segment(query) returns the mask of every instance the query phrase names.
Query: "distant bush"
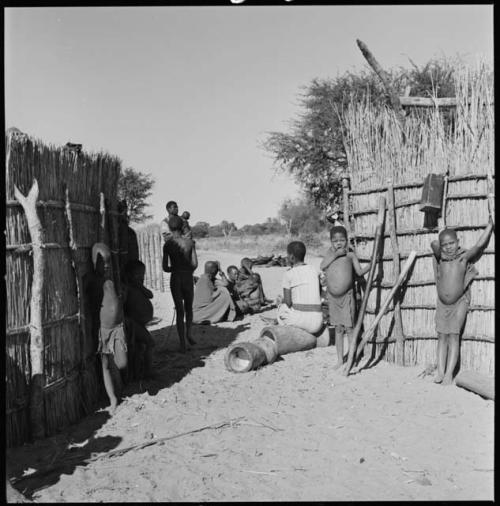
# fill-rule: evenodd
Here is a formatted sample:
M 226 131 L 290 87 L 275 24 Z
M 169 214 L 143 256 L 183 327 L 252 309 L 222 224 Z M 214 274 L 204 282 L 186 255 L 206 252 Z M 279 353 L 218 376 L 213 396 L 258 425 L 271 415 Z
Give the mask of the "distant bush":
M 309 232 L 304 232 L 299 235 L 298 240 L 302 241 L 306 246 L 306 248 L 315 250 L 322 247 L 323 244 L 318 234 L 317 233 Z

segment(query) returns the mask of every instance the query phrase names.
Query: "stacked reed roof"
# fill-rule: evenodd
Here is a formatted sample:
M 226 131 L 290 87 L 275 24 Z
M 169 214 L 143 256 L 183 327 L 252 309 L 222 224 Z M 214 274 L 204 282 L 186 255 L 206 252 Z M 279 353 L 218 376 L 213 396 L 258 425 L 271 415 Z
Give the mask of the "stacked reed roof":
M 350 223 L 359 257 L 368 261 L 372 251 L 379 196 L 384 196 L 390 204 L 389 193 L 393 191 L 396 235 L 391 238 L 387 218 L 383 246 L 383 277 L 370 296 L 364 327 L 370 326 L 383 299 L 394 283 L 395 253 L 399 252 L 401 262 L 415 249 L 418 255 L 400 303 L 404 340 L 404 353 L 398 361 L 406 364 L 435 363 L 436 335 L 434 322 L 436 295 L 430 243 L 437 238 L 438 228 L 424 227 L 424 213 L 419 210 L 424 178 L 430 173 L 449 174 L 445 211 L 445 224 L 456 229 L 462 246 L 468 248 L 474 245 L 488 222 L 488 176 L 493 179 L 494 155 L 493 75 L 484 65 L 475 69 L 463 68 L 456 71 L 456 105 L 451 122 L 444 121 L 443 111 L 437 107 L 408 112 L 402 122 L 391 109 L 384 107 L 374 107 L 369 104 L 351 105 L 344 117 L 346 131 L 345 144 L 347 152 L 351 190 L 347 193 Z M 492 374 L 494 366 L 494 259 L 495 243 L 494 236 L 476 266 L 480 274 L 472 284 L 471 306 L 462 338 L 461 353 L 461 366 Z M 373 349 L 384 348 L 387 360 L 395 360 L 394 305 L 382 319 Z M 397 252 L 393 249 L 394 238 L 397 242 Z
M 40 188 L 35 209 L 42 226 L 43 276 L 41 315 L 43 340 L 43 371 L 42 378 L 44 435 L 51 435 L 66 424 L 75 422 L 92 409 L 100 393 L 100 384 L 96 368 L 96 349 L 83 308 L 82 289 L 82 277 L 92 268 L 90 256 L 92 245 L 100 240 L 108 241 L 116 252 L 117 216 L 110 214 L 116 205 L 116 193 L 120 167 L 119 159 L 104 153 L 93 154 L 79 153 L 63 147 L 49 146 L 15 130 L 9 130 L 6 135 L 6 283 L 7 293 L 6 316 L 6 368 L 7 390 L 6 408 L 7 446 L 15 446 L 29 440 L 32 434 L 29 415 L 30 389 L 32 380 L 30 354 L 30 305 L 33 277 L 33 246 L 25 212 L 15 196 L 14 186 L 26 197 L 36 179 Z M 106 212 L 111 238 L 101 233 L 101 192 L 108 203 L 110 213 Z

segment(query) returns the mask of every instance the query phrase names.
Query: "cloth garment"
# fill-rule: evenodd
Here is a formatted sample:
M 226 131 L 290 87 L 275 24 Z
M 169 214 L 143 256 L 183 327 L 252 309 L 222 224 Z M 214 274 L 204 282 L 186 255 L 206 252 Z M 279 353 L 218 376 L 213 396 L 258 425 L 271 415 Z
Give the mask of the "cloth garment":
M 233 321 L 236 316 L 236 311 L 234 302 L 228 290 L 223 286 L 216 287 L 207 274 L 202 274 L 199 279 L 194 289 L 193 314 L 193 323 L 200 323 L 207 320 L 211 323 L 216 323 L 222 321 Z
M 277 315 L 278 325 L 289 325 L 298 327 L 312 334 L 319 332 L 323 327 L 323 315 L 321 311 L 301 311 L 290 308 L 285 304 L 281 304 L 278 308 Z
M 436 332 L 444 334 L 460 334 L 464 326 L 470 302 L 470 288 L 468 288 L 461 298 L 453 304 L 445 304 L 437 297 L 435 318 L 436 328 Z
M 476 267 L 472 264 L 468 262 L 465 273 L 463 289 L 464 291 L 463 295 L 453 304 L 444 304 L 437 295 L 436 300 L 436 311 L 435 315 L 436 331 L 443 334 L 460 334 L 464 326 L 471 299 L 470 290 L 470 285 L 473 280 L 478 274 Z M 440 266 L 441 262 L 452 262 L 461 261 L 462 256 L 465 254 L 465 250 L 460 247 L 454 256 L 448 256 L 442 253 L 441 258 L 438 262 L 434 256 L 433 259 L 436 275 L 436 284 L 438 282 L 440 274 Z
M 100 327 L 99 332 L 99 338 L 98 353 L 107 354 L 114 354 L 115 348 L 117 346 L 121 346 L 124 351 L 127 352 L 127 346 L 124 326 L 123 322 L 111 328 Z
M 278 308 L 277 318 L 280 325 L 293 325 L 301 328 L 311 333 L 316 333 L 322 328 L 323 322 L 323 315 L 321 311 L 321 303 L 319 279 L 319 274 L 312 266 L 304 264 L 304 265 L 295 266 L 286 271 L 284 275 L 282 285 L 283 289 L 288 289 L 291 293 L 292 309 L 285 304 L 281 304 Z
M 329 322 L 330 326 L 342 325 L 347 328 L 352 328 L 354 325 L 355 308 L 354 293 L 352 287 L 348 292 L 340 296 L 335 296 L 328 292 L 329 318 Z

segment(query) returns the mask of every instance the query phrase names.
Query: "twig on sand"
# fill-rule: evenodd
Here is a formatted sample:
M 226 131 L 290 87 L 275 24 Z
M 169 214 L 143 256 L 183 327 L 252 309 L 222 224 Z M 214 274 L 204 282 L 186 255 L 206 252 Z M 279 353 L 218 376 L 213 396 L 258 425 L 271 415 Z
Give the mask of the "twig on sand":
M 170 436 L 153 439 L 143 443 L 116 450 L 111 451 L 101 454 L 94 455 L 87 459 L 80 460 L 77 455 L 65 459 L 59 464 L 42 469 L 28 476 L 23 476 L 17 479 L 10 480 L 15 483 L 25 480 L 27 478 L 37 478 L 51 473 L 69 465 L 79 466 L 107 458 L 111 458 L 122 455 L 133 450 L 139 450 L 157 444 L 161 444 L 167 441 L 206 430 L 211 429 L 221 429 L 227 427 L 232 427 L 246 417 L 241 417 L 205 426 L 192 430 Z
M 232 427 L 245 417 L 240 417 L 238 418 L 206 426 L 200 428 L 166 437 L 158 438 L 139 444 L 116 450 L 113 450 L 86 460 L 85 462 L 90 462 L 106 458 L 110 458 L 122 455 L 130 451 L 142 449 L 155 444 L 162 444 L 163 442 L 210 429 L 221 429 L 227 427 Z

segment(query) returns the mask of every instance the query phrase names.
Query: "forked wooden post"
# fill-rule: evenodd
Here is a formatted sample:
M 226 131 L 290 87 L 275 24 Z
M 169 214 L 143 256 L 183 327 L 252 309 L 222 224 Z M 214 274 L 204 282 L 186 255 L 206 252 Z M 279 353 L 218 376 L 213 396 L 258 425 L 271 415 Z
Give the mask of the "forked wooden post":
M 44 438 L 45 434 L 45 424 L 43 390 L 44 384 L 44 356 L 43 323 L 43 310 L 44 304 L 43 291 L 45 270 L 44 263 L 44 235 L 42 226 L 36 210 L 36 204 L 39 194 L 38 182 L 35 178 L 32 186 L 26 198 L 14 184 L 14 195 L 21 205 L 25 213 L 31 240 L 33 264 L 33 274 L 30 304 L 30 356 L 31 376 L 29 413 L 32 436 L 36 439 Z
M 377 222 L 369 272 L 361 305 L 351 340 L 348 357 L 343 372 L 346 377 L 349 373 L 353 364 L 357 343 L 357 339 L 360 333 L 369 296 L 374 277 L 375 267 L 377 262 L 380 242 L 383 236 L 384 223 L 385 217 L 386 201 L 385 197 L 381 196 L 379 202 L 379 206 Z
M 393 269 L 396 279 L 400 273 L 400 260 L 399 247 L 397 239 L 397 228 L 395 208 L 395 201 L 394 188 L 392 180 L 389 180 L 387 193 L 388 199 L 388 224 L 393 255 Z M 394 299 L 394 333 L 396 340 L 396 365 L 404 365 L 404 338 L 401 311 L 401 300 L 396 292 Z
M 105 243 L 106 245 L 106 214 L 105 197 L 103 192 L 100 192 L 100 212 L 99 235 L 99 241 L 97 242 Z

